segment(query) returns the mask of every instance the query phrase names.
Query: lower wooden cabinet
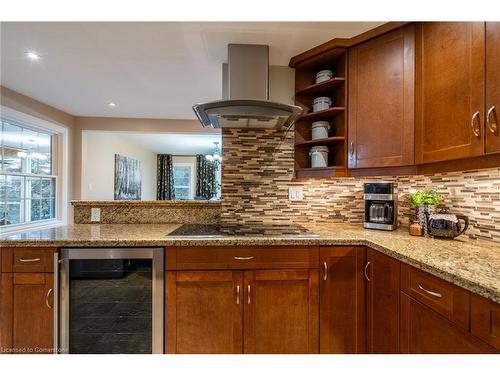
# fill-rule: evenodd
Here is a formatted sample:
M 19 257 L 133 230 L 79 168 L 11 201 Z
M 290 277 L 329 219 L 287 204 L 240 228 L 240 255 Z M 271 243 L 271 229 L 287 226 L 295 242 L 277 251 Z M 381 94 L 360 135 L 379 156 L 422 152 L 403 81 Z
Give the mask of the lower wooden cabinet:
M 400 282 L 400 263 L 398 260 L 371 249 L 367 249 L 367 262 L 364 268 L 364 272 L 367 283 L 367 329 L 366 336 L 368 353 L 385 353 L 387 354 L 399 352 L 399 304 Z
M 182 272 L 166 272 L 166 353 L 215 353 L 220 354 L 243 353 L 243 326 L 242 322 L 243 304 L 243 277 L 242 272 L 225 271 L 208 271 Z
M 500 305 L 399 261 L 378 251 L 360 246 L 311 247 L 311 258 L 301 249 L 300 267 L 268 269 L 269 263 L 259 263 L 263 252 L 254 254 L 259 258 L 253 263 L 264 267 L 259 269 L 231 270 L 166 270 L 166 304 L 165 345 L 167 353 L 388 353 L 498 353 L 500 349 Z M 0 353 L 52 353 L 54 332 L 53 321 L 53 274 L 30 269 L 20 272 L 0 272 Z M 270 259 L 274 256 L 281 261 L 272 263 L 284 267 L 285 261 L 270 250 L 264 255 Z M 231 260 L 235 255 L 220 253 Z
M 0 309 L 1 339 L 0 345 L 3 352 L 42 354 L 53 353 L 53 274 L 47 273 L 4 273 L 2 276 L 0 297 L 2 304 Z
M 318 335 L 318 270 L 257 270 L 253 271 L 170 271 L 166 272 L 166 353 L 317 353 L 319 348 Z
M 320 353 L 328 354 L 357 353 L 364 353 L 366 349 L 365 279 L 363 273 L 366 260 L 366 247 L 343 246 L 320 247 L 320 250 L 320 334 Z
M 465 330 L 445 318 L 440 314 L 405 294 L 401 292 L 401 353 L 418 354 L 431 354 L 494 353 L 494 349 L 473 336 Z
M 500 305 L 477 295 L 472 294 L 471 299 L 471 331 L 473 335 L 480 338 L 500 351 Z
M 469 330 L 470 314 L 470 293 L 466 290 L 437 277 L 431 275 L 424 271 L 403 263 L 401 266 L 401 290 L 414 299 L 429 307 L 455 324 L 461 327 L 465 330 Z
M 274 354 L 285 353 L 318 353 L 319 346 L 318 327 L 318 270 L 305 270 L 287 270 L 283 271 L 259 270 L 244 273 L 244 289 L 245 293 L 244 304 L 244 353 Z
M 8 353 L 12 348 L 12 286 L 12 273 L 0 273 L 0 353 Z

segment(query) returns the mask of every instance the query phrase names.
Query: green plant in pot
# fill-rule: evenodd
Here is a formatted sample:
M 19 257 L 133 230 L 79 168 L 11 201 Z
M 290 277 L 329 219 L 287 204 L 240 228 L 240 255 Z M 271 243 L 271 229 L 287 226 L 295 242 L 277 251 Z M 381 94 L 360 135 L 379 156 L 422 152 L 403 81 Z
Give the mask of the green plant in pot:
M 433 212 L 437 206 L 443 203 L 443 199 L 435 190 L 427 189 L 419 190 L 408 196 L 408 203 L 410 207 L 416 210 L 416 215 L 420 225 L 422 225 L 425 236 L 429 236 L 428 225 L 427 219 Z

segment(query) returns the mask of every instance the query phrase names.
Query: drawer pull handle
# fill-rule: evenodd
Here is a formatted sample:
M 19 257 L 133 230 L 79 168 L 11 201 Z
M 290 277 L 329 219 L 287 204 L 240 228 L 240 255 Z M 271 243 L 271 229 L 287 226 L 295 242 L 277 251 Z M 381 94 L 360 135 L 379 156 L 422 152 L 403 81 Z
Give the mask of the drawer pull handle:
M 237 285 L 236 288 L 236 304 L 239 305 L 240 303 L 240 285 Z
M 47 293 L 46 296 L 45 300 L 46 306 L 50 309 L 52 309 L 52 307 L 49 302 L 49 300 L 50 294 L 54 291 L 52 290 L 54 289 L 50 288 Z
M 430 295 L 434 297 L 441 298 L 442 298 L 442 294 L 440 293 L 428 290 L 427 289 L 423 287 L 419 284 L 418 287 L 425 292 Z
M 25 263 L 38 262 L 42 259 L 38 258 L 19 258 L 19 261 Z
M 247 304 L 251 304 L 251 288 L 250 283 L 247 287 Z
M 234 256 L 234 259 L 237 260 L 251 260 L 255 257 L 253 256 Z
M 328 266 L 325 260 L 323 263 L 324 270 L 323 279 L 325 281 L 326 281 L 328 277 Z
M 368 261 L 365 266 L 364 269 L 364 275 L 367 281 L 371 281 L 369 277 L 368 278 L 368 273 L 367 273 L 369 265 L 370 267 L 370 262 Z

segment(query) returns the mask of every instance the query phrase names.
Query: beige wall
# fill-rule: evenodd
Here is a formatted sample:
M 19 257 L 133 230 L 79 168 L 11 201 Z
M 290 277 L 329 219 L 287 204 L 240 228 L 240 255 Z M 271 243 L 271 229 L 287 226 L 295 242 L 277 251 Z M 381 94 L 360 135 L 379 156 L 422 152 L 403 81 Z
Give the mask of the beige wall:
M 134 142 L 115 133 L 106 132 L 84 131 L 82 139 L 82 167 L 81 171 L 82 185 L 81 200 L 114 200 L 114 186 L 115 154 L 119 154 L 136 159 L 141 161 L 142 171 L 142 200 L 156 200 L 156 153 L 148 150 Z
M 74 127 L 75 117 L 67 113 L 31 98 L 18 93 L 0 85 L 1 101 L 1 105 L 2 105 L 47 121 L 55 122 L 68 128 Z
M 75 117 L 65 112 L 31 98 L 18 93 L 0 85 L 0 103 L 1 105 L 26 114 L 60 125 L 69 129 L 69 141 L 68 148 L 70 151 L 69 169 L 68 182 L 68 196 L 69 198 L 73 197 L 74 179 L 74 172 L 71 166 L 73 162 L 71 150 L 74 148 L 74 141 Z M 69 203 L 66 209 L 68 214 L 68 220 L 72 222 L 72 208 Z

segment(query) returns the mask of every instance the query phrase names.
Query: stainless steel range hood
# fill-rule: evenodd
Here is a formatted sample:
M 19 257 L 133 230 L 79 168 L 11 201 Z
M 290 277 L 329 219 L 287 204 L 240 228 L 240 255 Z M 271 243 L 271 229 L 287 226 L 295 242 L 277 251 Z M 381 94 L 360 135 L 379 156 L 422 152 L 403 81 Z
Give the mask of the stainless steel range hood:
M 302 107 L 269 101 L 269 47 L 264 45 L 229 44 L 228 49 L 228 58 L 227 79 L 224 79 L 223 85 L 227 85 L 223 91 L 227 93 L 228 99 L 193 105 L 193 109 L 203 127 L 224 128 L 252 128 L 271 129 L 291 126 L 302 112 Z

